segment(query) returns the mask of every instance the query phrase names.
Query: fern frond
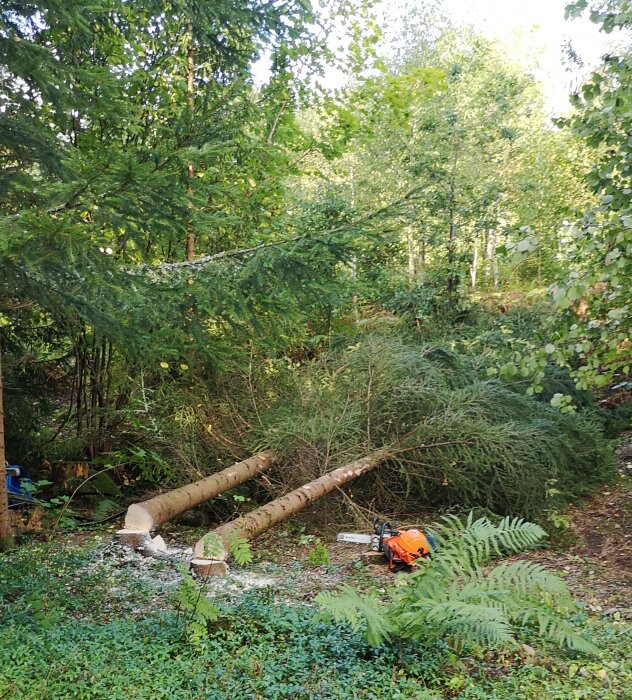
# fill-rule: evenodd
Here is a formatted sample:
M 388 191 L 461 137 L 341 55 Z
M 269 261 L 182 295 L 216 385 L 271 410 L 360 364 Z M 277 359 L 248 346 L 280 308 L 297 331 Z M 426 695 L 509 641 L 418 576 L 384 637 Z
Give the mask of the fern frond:
M 377 594 L 373 593 L 361 596 L 356 591 L 346 586 L 342 586 L 338 595 L 323 592 L 316 596 L 315 601 L 334 620 L 347 622 L 351 628 L 357 631 L 364 627 L 367 641 L 372 646 L 377 646 L 389 638 L 393 628 L 385 609 Z
M 427 622 L 439 629 L 444 634 L 448 634 L 458 641 L 463 642 L 475 642 L 497 646 L 510 646 L 516 644 L 510 622 L 503 610 L 489 605 L 465 602 L 458 600 L 449 600 L 442 603 L 430 605 L 425 612 Z
M 248 540 L 242 536 L 241 537 L 237 531 L 231 531 L 228 536 L 230 553 L 234 562 L 241 566 L 251 563 L 253 559 L 252 551 Z
M 224 553 L 224 545 L 220 537 L 212 533 L 207 533 L 203 539 L 203 553 L 204 557 L 212 559 L 220 559 Z
M 524 561 L 508 563 L 501 563 L 489 572 L 480 572 L 465 579 L 454 581 L 443 590 L 444 602 L 427 599 L 428 611 L 426 621 L 440 626 L 453 635 L 463 636 L 457 631 L 459 627 L 471 635 L 470 641 L 499 643 L 481 629 L 471 626 L 467 619 L 461 620 L 455 616 L 459 611 L 468 612 L 468 606 L 473 606 L 480 611 L 487 609 L 492 620 L 497 615 L 509 625 L 536 623 L 540 637 L 548 639 L 559 645 L 587 653 L 595 653 L 595 647 L 574 629 L 556 610 L 570 608 L 571 596 L 564 581 L 546 570 L 540 565 Z M 436 617 L 448 609 L 454 617 L 450 620 L 449 629 Z
M 546 536 L 546 532 L 537 525 L 518 518 L 505 518 L 497 524 L 492 524 L 486 517 L 473 521 L 470 514 L 465 524 L 454 516 L 443 517 L 443 523 L 433 524 L 429 529 L 429 533 L 438 543 L 438 551 L 434 556 L 433 566 L 443 569 L 445 573 L 459 576 L 473 572 L 491 559 L 505 554 L 521 552 L 541 542 Z
M 525 596 L 535 592 L 548 595 L 555 598 L 558 605 L 563 602 L 570 601 L 570 594 L 564 580 L 546 570 L 542 565 L 526 561 L 516 561 L 514 562 L 503 562 L 494 567 L 478 584 L 484 586 L 487 590 L 508 589 L 515 595 Z
M 557 645 L 588 654 L 598 654 L 598 648 L 581 634 L 577 630 L 552 608 L 538 600 L 532 598 L 527 605 L 523 605 L 518 618 L 522 625 L 526 625 L 532 622 L 537 623 L 538 635 L 553 642 Z

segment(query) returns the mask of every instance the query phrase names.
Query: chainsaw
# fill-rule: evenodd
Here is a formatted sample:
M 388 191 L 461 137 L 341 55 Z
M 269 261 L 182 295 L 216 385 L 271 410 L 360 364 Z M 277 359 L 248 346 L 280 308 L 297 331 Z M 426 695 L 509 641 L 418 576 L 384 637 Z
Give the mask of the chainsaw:
M 342 542 L 369 544 L 372 551 L 384 553 L 389 563 L 389 568 L 392 572 L 403 571 L 412 571 L 417 565 L 417 560 L 429 558 L 435 547 L 432 537 L 416 529 L 401 530 L 393 528 L 391 524 L 386 521 L 381 523 L 377 517 L 373 522 L 373 534 L 369 535 L 357 533 L 339 533 L 336 540 Z

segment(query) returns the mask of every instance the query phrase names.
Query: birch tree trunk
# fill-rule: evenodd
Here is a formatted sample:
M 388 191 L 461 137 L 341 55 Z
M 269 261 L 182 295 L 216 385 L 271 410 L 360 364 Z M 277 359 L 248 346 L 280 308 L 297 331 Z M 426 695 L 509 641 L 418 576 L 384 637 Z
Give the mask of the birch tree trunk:
M 211 531 L 196 543 L 194 553 L 196 558 L 203 559 L 208 538 L 216 541 L 220 539 L 224 549 L 223 559 L 227 557 L 230 547 L 231 538 L 237 536 L 249 540 L 299 512 L 315 501 L 348 482 L 370 471 L 387 459 L 388 455 L 383 452 L 376 452 L 371 455 L 334 470 L 311 482 L 259 508 L 244 516 Z
M 358 305 L 357 284 L 357 254 L 354 252 L 351 258 L 351 273 L 353 286 L 352 301 L 354 317 L 357 323 L 360 317 Z M 352 211 L 355 211 L 356 204 L 355 193 L 355 171 L 353 161 L 353 159 L 350 166 L 350 182 L 351 204 Z
M 490 261 L 492 276 L 493 286 L 495 290 L 498 286 L 498 263 L 496 255 L 497 241 L 497 237 L 496 230 L 492 229 L 490 232 Z
M 0 344 L 0 551 L 10 546 L 12 542 L 12 533 L 10 513 L 8 503 L 8 495 L 6 485 L 5 454 L 4 422 L 3 399 L 3 385 L 2 376 L 1 353 L 2 349 Z
M 487 258 L 486 275 L 492 278 L 492 283 L 494 288 L 497 288 L 498 284 L 498 265 L 496 257 L 497 237 L 495 229 L 489 229 L 486 234 L 486 244 Z
M 277 456 L 271 451 L 266 451 L 229 467 L 204 479 L 155 497 L 147 501 L 129 506 L 126 516 L 124 530 L 118 532 L 119 536 L 124 537 L 132 533 L 146 533 L 182 513 L 262 473 L 271 467 Z
M 476 287 L 477 277 L 478 255 L 478 242 L 475 238 L 474 243 L 473 254 L 471 270 L 471 282 L 472 288 L 474 291 Z

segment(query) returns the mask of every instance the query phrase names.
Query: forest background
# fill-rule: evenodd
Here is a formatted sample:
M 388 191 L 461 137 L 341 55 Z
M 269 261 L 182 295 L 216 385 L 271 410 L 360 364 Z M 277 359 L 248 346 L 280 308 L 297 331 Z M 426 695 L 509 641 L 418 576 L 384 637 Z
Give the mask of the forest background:
M 569 498 L 577 484 L 598 479 L 609 462 L 602 432 L 612 420 L 597 414 L 592 390 L 630 390 L 630 119 L 627 4 L 591 8 L 590 19 L 617 38 L 617 48 L 571 97 L 569 116 L 552 122 L 544 106 L 541 86 L 525 66 L 509 59 L 500 44 L 450 22 L 438 7 L 410 12 L 399 51 L 386 51 L 371 3 L 342 2 L 315 8 L 304 2 L 120 3 L 104 1 L 85 3 L 10 3 L 2 8 L 2 161 L 1 318 L 7 460 L 31 468 L 36 480 L 56 482 L 54 465 L 81 462 L 112 474 L 116 487 L 165 488 L 205 475 L 230 458 L 242 458 L 261 446 L 275 446 L 285 457 L 270 491 L 276 492 L 379 447 L 398 445 L 407 457 L 395 460 L 392 482 L 366 484 L 365 505 L 393 511 L 418 504 L 484 506 L 500 512 L 534 514 L 552 489 Z M 332 92 L 321 87 L 322 75 L 334 64 L 349 77 L 345 86 Z M 253 78 L 253 63 L 263 55 L 270 64 L 265 76 Z M 531 473 L 528 488 L 516 489 L 515 470 Z M 346 38 L 340 52 L 326 38 L 341 31 Z M 585 1 L 567 7 L 569 18 L 587 11 Z M 0 493 L 3 528 L 8 529 L 7 497 Z

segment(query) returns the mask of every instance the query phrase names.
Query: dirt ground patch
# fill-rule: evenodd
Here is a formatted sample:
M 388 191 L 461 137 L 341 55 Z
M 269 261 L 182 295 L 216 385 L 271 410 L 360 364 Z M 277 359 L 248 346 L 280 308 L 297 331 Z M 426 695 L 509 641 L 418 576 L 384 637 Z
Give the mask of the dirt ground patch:
M 562 551 L 555 549 L 541 550 L 527 554 L 523 557 L 540 563 L 564 577 L 575 596 L 584 601 L 590 610 L 610 614 L 619 614 L 622 618 L 632 619 L 632 478 L 622 475 L 615 484 L 603 486 L 596 494 L 579 504 L 571 505 L 568 512 L 570 526 L 562 536 L 568 543 Z

